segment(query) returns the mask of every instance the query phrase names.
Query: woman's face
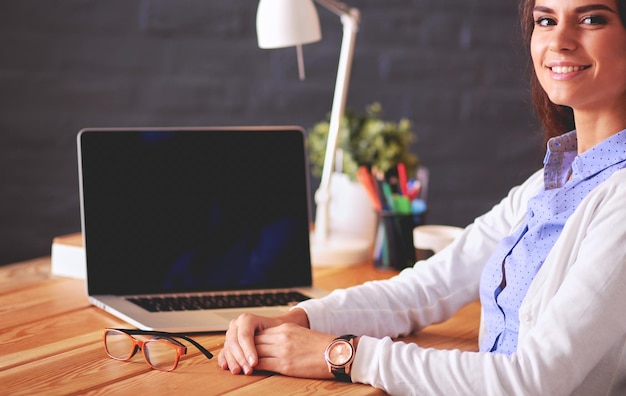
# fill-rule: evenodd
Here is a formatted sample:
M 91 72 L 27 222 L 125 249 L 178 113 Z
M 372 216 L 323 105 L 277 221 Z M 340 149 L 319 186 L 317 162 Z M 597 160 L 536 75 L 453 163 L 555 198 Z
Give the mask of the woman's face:
M 535 72 L 540 83 L 552 102 L 571 107 L 576 111 L 618 109 L 623 112 L 626 105 L 626 29 L 621 22 L 615 0 L 536 0 L 533 12 L 534 25 L 530 45 Z

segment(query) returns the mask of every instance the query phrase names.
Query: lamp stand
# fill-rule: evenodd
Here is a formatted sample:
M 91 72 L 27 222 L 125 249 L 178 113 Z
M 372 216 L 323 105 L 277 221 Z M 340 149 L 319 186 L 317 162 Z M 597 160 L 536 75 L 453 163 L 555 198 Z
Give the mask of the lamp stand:
M 371 247 L 369 241 L 333 232 L 330 226 L 331 178 L 333 171 L 338 140 L 345 107 L 355 43 L 356 34 L 358 30 L 359 14 L 357 9 L 349 8 L 342 3 L 332 0 L 315 0 L 320 4 L 340 16 L 343 27 L 343 36 L 332 108 L 325 156 L 321 179 L 319 187 L 315 194 L 316 209 L 315 226 L 310 238 L 312 263 L 315 266 L 342 265 L 352 265 L 366 262 L 371 255 Z

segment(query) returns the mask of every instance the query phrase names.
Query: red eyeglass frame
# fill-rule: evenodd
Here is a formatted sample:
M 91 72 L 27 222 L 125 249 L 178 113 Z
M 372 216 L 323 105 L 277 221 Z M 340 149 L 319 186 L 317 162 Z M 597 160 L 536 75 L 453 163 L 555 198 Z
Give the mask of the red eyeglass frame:
M 177 368 L 180 358 L 187 353 L 187 347 L 172 337 L 180 337 L 188 339 L 188 337 L 177 334 L 171 334 L 163 332 L 138 330 L 116 329 L 109 328 L 103 329 L 102 334 L 103 341 L 106 354 L 112 359 L 120 361 L 128 361 L 141 349 L 143 358 L 151 368 L 161 371 L 171 372 Z M 166 344 L 175 350 L 176 354 L 173 366 L 168 369 L 161 368 L 152 364 L 146 354 L 145 344 L 154 342 Z M 124 358 L 116 357 L 109 352 L 106 341 L 107 333 L 113 333 L 123 335 L 129 338 L 132 342 L 132 351 Z M 131 334 L 144 335 L 155 335 L 157 338 L 146 340 L 135 339 Z M 210 352 L 200 349 L 203 353 L 206 351 L 212 357 Z M 196 345 L 195 341 L 191 341 Z

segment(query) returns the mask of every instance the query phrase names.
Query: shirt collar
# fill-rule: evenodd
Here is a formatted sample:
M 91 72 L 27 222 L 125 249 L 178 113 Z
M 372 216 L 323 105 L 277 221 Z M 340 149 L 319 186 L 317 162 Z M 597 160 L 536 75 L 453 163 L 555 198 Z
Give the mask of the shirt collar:
M 561 187 L 571 177 L 580 180 L 586 179 L 615 164 L 626 161 L 626 129 L 606 139 L 579 156 L 577 152 L 577 136 L 575 130 L 553 138 L 549 140 L 546 156 L 544 160 L 544 181 L 546 190 Z
M 561 187 L 567 180 L 569 176 L 572 163 L 577 155 L 577 136 L 575 130 L 550 139 L 547 145 L 547 152 L 544 161 L 544 181 L 545 189 L 548 190 Z
M 590 177 L 613 165 L 626 161 L 626 129 L 604 140 L 595 146 L 575 158 L 572 166 L 573 174 L 582 180 Z

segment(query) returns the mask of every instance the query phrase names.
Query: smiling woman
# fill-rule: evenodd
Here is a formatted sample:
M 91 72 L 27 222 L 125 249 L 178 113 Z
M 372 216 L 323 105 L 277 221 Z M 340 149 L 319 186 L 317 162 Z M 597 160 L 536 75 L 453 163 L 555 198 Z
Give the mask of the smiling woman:
M 587 4 L 563 4 L 559 1 L 539 1 L 534 9 L 533 16 L 536 26 L 532 34 L 531 51 L 538 80 L 552 102 L 559 105 L 567 106 L 573 109 L 578 133 L 578 144 L 579 152 L 584 152 L 621 129 L 626 101 L 626 31 L 614 2 Z
M 547 138 L 553 137 L 577 127 L 580 135 L 580 127 L 588 121 L 596 120 L 596 112 L 613 106 L 618 117 L 616 128 L 625 105 L 624 88 L 626 84 L 626 34 L 626 6 L 623 1 L 602 1 L 591 2 L 538 1 L 534 6 L 532 1 L 522 2 L 523 31 L 526 42 L 531 42 L 534 72 L 531 78 L 535 105 L 544 125 Z M 578 108 L 577 121 L 574 125 L 574 108 Z M 595 140 L 606 136 L 610 127 Z
M 218 358 L 220 366 L 236 374 L 251 374 L 255 370 L 277 371 L 285 375 L 343 379 L 370 384 L 393 394 L 423 394 L 626 395 L 626 315 L 621 314 L 626 296 L 626 213 L 624 206 L 626 195 L 626 0 L 522 0 L 521 20 L 534 68 L 533 78 L 534 102 L 549 138 L 544 167 L 512 190 L 500 203 L 469 226 L 447 248 L 386 281 L 374 282 L 335 292 L 321 299 L 302 302 L 288 313 L 277 317 L 243 315 L 232 323 L 226 335 L 227 343 Z M 479 352 L 436 350 L 390 340 L 449 318 L 454 312 L 480 296 L 482 317 Z M 324 358 L 323 352 L 341 339 L 349 357 L 340 363 Z

